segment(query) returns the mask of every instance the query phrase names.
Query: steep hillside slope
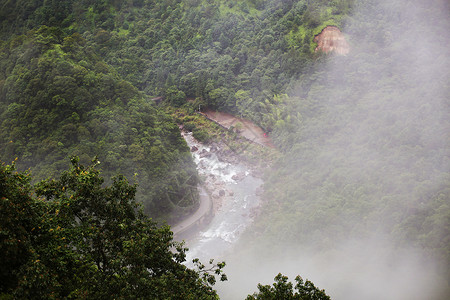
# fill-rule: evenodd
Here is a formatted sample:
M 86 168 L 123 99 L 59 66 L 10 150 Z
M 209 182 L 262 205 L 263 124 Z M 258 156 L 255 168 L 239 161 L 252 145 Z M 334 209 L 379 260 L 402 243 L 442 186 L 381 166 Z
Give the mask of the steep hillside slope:
M 19 158 L 17 164 L 21 170 L 31 168 L 37 179 L 52 176 L 68 165 L 70 156 L 78 155 L 84 164 L 98 158 L 107 177 L 120 172 L 140 184 L 138 199 L 145 204 L 147 212 L 153 216 L 166 216 L 174 210 L 193 207 L 197 198 L 195 188 L 197 181 L 195 168 L 186 145 L 172 119 L 154 107 L 150 101 L 128 82 L 124 80 L 93 51 L 87 48 L 85 39 L 78 34 L 66 35 L 58 27 L 43 27 L 12 39 L 1 46 L 0 91 L 0 160 L 7 162 Z

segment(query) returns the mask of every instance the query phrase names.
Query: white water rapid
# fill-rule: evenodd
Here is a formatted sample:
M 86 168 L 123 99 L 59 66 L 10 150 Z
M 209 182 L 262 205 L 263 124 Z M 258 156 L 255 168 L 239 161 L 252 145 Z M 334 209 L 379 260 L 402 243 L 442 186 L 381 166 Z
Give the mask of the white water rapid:
M 195 162 L 202 182 L 202 186 L 210 196 L 209 198 L 213 203 L 213 215 L 210 222 L 202 228 L 197 233 L 190 236 L 186 239 L 186 243 L 189 250 L 187 254 L 187 262 L 191 262 L 193 258 L 198 258 L 202 261 L 207 261 L 212 258 L 219 261 L 227 251 L 230 251 L 234 243 L 239 239 L 240 235 L 252 221 L 252 217 L 255 213 L 256 209 L 259 205 L 258 191 L 263 183 L 261 179 L 254 177 L 248 169 L 242 164 L 232 164 L 225 161 L 216 155 L 219 151 L 218 146 L 208 147 L 200 143 L 193 138 L 191 133 L 187 133 L 183 132 L 182 134 L 190 148 Z

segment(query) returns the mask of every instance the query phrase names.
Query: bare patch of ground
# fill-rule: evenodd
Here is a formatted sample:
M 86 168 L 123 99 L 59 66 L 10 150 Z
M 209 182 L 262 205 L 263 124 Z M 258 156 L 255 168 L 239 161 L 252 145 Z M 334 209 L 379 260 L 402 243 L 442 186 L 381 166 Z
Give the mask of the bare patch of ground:
M 350 47 L 344 36 L 340 30 L 335 26 L 326 26 L 322 31 L 322 32 L 315 36 L 314 40 L 318 45 L 314 51 L 321 51 L 327 53 L 332 52 L 341 55 L 345 55 L 349 53 Z
M 273 148 L 274 146 L 269 136 L 258 126 L 252 122 L 248 120 L 236 117 L 228 113 L 215 111 L 209 109 L 202 112 L 202 115 L 224 127 L 228 129 L 232 127 L 238 130 L 238 134 L 253 142 L 264 146 Z

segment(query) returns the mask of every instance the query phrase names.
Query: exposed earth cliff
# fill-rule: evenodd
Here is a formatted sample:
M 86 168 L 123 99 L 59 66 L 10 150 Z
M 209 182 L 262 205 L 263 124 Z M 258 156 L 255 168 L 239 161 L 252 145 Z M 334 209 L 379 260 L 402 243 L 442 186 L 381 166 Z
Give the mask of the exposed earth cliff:
M 326 26 L 319 34 L 315 36 L 314 40 L 318 45 L 314 51 L 321 51 L 327 53 L 332 52 L 341 55 L 345 55 L 349 53 L 350 47 L 344 36 L 341 31 L 337 27 L 333 26 Z

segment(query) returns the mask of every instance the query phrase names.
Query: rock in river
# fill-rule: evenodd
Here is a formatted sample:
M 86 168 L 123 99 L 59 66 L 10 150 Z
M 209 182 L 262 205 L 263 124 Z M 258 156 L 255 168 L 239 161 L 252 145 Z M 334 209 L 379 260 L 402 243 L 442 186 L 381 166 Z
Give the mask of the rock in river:
M 241 172 L 237 174 L 232 176 L 232 179 L 236 181 L 240 181 L 244 179 L 246 175 L 244 172 Z
M 203 149 L 200 153 L 200 158 L 201 158 L 209 157 L 213 154 L 211 153 L 205 149 Z

